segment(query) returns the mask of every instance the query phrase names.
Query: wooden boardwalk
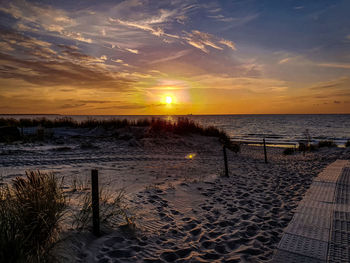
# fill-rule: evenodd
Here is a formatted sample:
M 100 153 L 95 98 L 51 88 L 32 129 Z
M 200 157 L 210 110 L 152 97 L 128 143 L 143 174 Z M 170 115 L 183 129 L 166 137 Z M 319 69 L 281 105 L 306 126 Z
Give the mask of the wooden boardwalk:
M 278 263 L 310 263 L 317 262 L 321 263 L 326 262 L 350 262 L 350 161 L 346 160 L 337 160 L 329 166 L 315 178 L 312 184 L 299 204 L 291 221 L 284 231 L 284 233 L 273 258 L 271 262 Z

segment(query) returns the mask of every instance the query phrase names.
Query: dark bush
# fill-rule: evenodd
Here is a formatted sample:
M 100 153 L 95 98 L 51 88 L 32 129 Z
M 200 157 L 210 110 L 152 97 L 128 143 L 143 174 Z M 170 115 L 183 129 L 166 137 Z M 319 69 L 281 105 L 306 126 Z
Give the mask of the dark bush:
M 336 147 L 337 145 L 331 140 L 323 140 L 325 141 L 320 141 L 318 142 L 318 146 L 319 148 L 326 147 Z
M 345 143 L 345 147 L 350 147 L 350 140 L 349 140 Z
M 18 131 L 17 127 L 10 126 L 6 126 L 4 127 L 0 127 L 0 142 L 9 142 L 13 141 L 18 140 L 21 138 L 19 130 Z
M 237 143 L 230 142 L 230 143 L 225 145 L 228 149 L 236 153 L 240 152 L 240 145 Z
M 293 148 L 287 148 L 283 150 L 283 154 L 286 155 L 291 155 L 295 153 L 295 149 Z
M 317 145 L 313 144 L 309 144 L 307 146 L 305 143 L 301 142 L 299 142 L 299 145 L 298 149 L 301 153 L 302 152 L 310 151 L 308 152 L 317 151 L 318 148 Z

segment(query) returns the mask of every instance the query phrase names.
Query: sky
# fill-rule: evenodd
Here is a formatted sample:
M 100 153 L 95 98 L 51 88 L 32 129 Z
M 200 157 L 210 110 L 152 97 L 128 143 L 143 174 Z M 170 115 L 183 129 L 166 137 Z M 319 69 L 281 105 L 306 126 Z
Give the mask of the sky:
M 297 114 L 320 113 L 350 113 L 350 1 L 346 0 L 277 0 L 236 0 L 228 1 L 162 0 L 92 1 L 88 0 L 34 1 L 17 0 L 9 1 L 0 0 L 0 113 L 5 114 L 49 114 L 90 115 L 207 114 Z

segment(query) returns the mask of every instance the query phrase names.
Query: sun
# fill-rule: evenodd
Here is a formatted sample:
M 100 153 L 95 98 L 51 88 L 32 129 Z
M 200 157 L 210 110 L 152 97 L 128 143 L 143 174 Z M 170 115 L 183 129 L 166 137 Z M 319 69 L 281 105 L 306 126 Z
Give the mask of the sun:
M 171 104 L 173 100 L 172 97 L 168 96 L 166 96 L 165 100 L 167 104 Z

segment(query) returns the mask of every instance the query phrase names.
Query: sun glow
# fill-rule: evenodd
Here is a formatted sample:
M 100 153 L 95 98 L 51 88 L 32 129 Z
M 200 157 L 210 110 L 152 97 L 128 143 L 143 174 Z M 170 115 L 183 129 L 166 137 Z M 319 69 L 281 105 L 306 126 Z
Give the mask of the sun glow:
M 165 100 L 167 104 L 171 104 L 173 100 L 172 97 L 168 96 L 166 96 Z

